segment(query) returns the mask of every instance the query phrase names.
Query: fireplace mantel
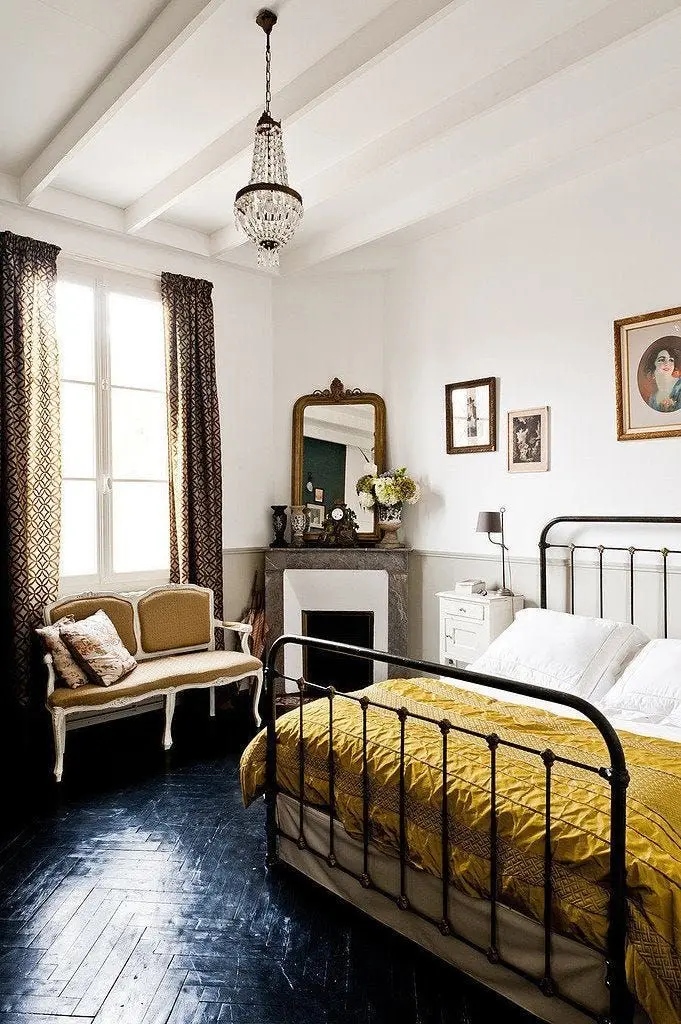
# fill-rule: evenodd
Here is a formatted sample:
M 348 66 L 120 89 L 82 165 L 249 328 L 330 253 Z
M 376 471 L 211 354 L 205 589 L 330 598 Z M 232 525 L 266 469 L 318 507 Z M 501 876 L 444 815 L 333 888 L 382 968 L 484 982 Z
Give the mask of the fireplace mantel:
M 405 548 L 387 550 L 378 548 L 309 548 L 268 549 L 265 553 L 265 587 L 266 615 L 269 632 L 268 639 L 270 643 L 284 632 L 284 573 L 291 570 L 316 570 L 329 571 L 329 588 L 333 588 L 333 570 L 344 570 L 344 575 L 348 572 L 376 571 L 387 573 L 387 650 L 398 655 L 407 656 L 408 630 L 407 608 L 408 604 L 408 568 L 409 550 Z M 394 674 L 389 666 L 388 675 Z

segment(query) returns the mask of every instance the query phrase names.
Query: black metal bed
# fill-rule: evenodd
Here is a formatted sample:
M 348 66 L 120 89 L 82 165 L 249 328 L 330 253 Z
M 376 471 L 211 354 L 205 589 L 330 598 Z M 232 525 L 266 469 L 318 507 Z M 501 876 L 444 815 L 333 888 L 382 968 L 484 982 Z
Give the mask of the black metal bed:
M 266 821 L 268 866 L 277 864 L 279 838 L 283 838 L 324 861 L 328 867 L 351 876 L 363 887 L 394 901 L 402 912 L 415 914 L 437 927 L 443 936 L 452 936 L 485 955 L 490 963 L 503 965 L 537 987 L 546 997 L 561 1000 L 590 1018 L 597 1016 L 586 1006 L 562 992 L 554 980 L 552 952 L 553 910 L 551 827 L 552 769 L 557 762 L 600 776 L 610 787 L 610 857 L 607 943 L 606 956 L 609 1005 L 607 1024 L 631 1024 L 635 1007 L 625 979 L 625 949 L 627 929 L 626 847 L 628 770 L 618 734 L 605 716 L 586 700 L 565 692 L 548 690 L 498 677 L 483 676 L 468 670 L 304 636 L 284 635 L 275 640 L 269 651 L 265 671 L 267 714 Z M 447 718 L 435 723 L 441 732 L 442 760 L 441 839 L 442 851 L 441 914 L 438 920 L 410 906 L 405 883 L 408 860 L 406 834 L 405 738 L 409 720 L 429 722 L 433 720 L 401 707 L 397 709 L 355 694 L 338 692 L 335 688 L 297 679 L 299 726 L 298 757 L 299 765 L 297 834 L 288 834 L 277 821 L 276 710 L 277 682 L 288 678 L 275 667 L 278 654 L 287 645 L 320 649 L 442 677 L 504 690 L 511 694 L 548 700 L 579 712 L 592 722 L 605 742 L 610 764 L 599 766 L 561 757 L 549 749 L 540 749 L 452 724 Z M 507 746 L 540 758 L 544 766 L 544 855 L 543 972 L 537 977 L 503 958 L 498 947 L 499 867 L 497 824 L 497 749 Z M 448 777 L 447 738 L 454 731 L 476 738 L 488 746 L 490 762 L 490 896 L 489 939 L 484 947 L 459 932 L 450 912 Z M 370 828 L 370 783 L 367 752 L 367 713 L 372 706 L 397 715 L 400 727 L 399 804 L 399 896 L 384 890 L 372 879 L 369 868 Z M 335 852 L 335 810 L 333 745 L 334 703 L 338 700 L 354 701 L 361 709 L 362 731 L 363 870 L 358 874 L 338 862 Z M 634 619 L 635 555 L 640 552 L 657 553 L 662 556 L 664 636 L 668 630 L 668 555 L 681 553 L 677 549 L 549 542 L 550 531 L 561 524 L 638 524 L 681 525 L 681 517 L 569 517 L 555 518 L 543 528 L 540 539 L 540 603 L 545 609 L 547 600 L 548 549 L 556 548 L 569 551 L 570 612 L 575 609 L 575 551 L 594 551 L 598 554 L 600 615 L 604 607 L 604 552 L 623 552 L 629 555 L 630 617 Z M 305 837 L 305 749 L 302 729 L 306 695 L 314 695 L 328 700 L 328 775 L 329 779 L 328 848 L 325 854 L 311 848 Z

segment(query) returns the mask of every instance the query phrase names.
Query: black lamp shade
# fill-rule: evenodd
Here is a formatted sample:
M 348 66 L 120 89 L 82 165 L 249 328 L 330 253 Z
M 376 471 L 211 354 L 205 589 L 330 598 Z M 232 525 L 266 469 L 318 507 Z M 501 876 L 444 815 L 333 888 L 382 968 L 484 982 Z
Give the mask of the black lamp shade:
M 476 532 L 489 533 L 501 533 L 501 515 L 499 511 L 483 511 L 479 513 Z

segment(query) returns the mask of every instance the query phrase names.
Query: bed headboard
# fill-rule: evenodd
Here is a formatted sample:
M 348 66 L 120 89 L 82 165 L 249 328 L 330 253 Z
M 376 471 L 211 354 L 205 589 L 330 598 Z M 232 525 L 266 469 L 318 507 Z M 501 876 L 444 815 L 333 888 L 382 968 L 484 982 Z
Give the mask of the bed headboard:
M 681 556 L 681 531 L 677 532 L 678 542 L 676 547 L 654 547 L 637 544 L 633 545 L 565 542 L 556 543 L 549 540 L 549 533 L 561 524 L 575 524 L 583 527 L 592 524 L 603 525 L 605 535 L 607 524 L 629 524 L 633 526 L 668 526 L 681 527 L 681 516 L 561 516 L 553 519 L 544 526 L 539 539 L 540 565 L 540 607 L 547 608 L 548 581 L 547 577 L 548 567 L 547 552 L 551 549 L 561 549 L 568 552 L 569 611 L 575 613 L 575 552 L 588 551 L 596 553 L 594 565 L 598 572 L 598 600 L 599 616 L 604 617 L 604 573 L 608 570 L 603 557 L 609 552 L 617 552 L 624 555 L 628 578 L 629 621 L 634 623 L 636 606 L 635 591 L 638 570 L 645 568 L 647 572 L 654 566 L 662 576 L 662 594 L 661 621 L 663 636 L 667 638 L 669 627 L 669 560 L 675 556 Z M 637 564 L 637 555 L 647 555 L 645 566 Z

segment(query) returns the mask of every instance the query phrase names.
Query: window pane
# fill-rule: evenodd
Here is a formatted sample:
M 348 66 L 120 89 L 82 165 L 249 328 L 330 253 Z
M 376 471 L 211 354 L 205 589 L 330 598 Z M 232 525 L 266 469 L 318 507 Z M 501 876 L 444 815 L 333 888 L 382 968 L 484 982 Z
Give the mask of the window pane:
M 64 382 L 61 386 L 62 473 L 64 477 L 95 477 L 95 425 L 94 386 L 90 384 L 79 384 Z
M 165 390 L 165 351 L 161 305 L 160 301 L 122 294 L 112 293 L 108 297 L 109 333 L 111 349 L 111 379 L 113 385 L 126 385 L 133 387 Z
M 113 568 L 115 573 L 127 573 L 169 569 L 169 496 L 167 483 L 113 483 Z
M 56 289 L 56 319 L 60 358 L 60 373 L 62 378 L 94 382 L 94 292 L 90 286 L 68 282 L 58 282 Z
M 168 480 L 168 453 L 165 394 L 135 391 L 113 387 L 111 396 L 112 406 L 112 435 L 113 479 Z
M 62 486 L 61 577 L 96 574 L 97 570 L 97 497 L 95 481 L 76 481 L 64 480 Z

